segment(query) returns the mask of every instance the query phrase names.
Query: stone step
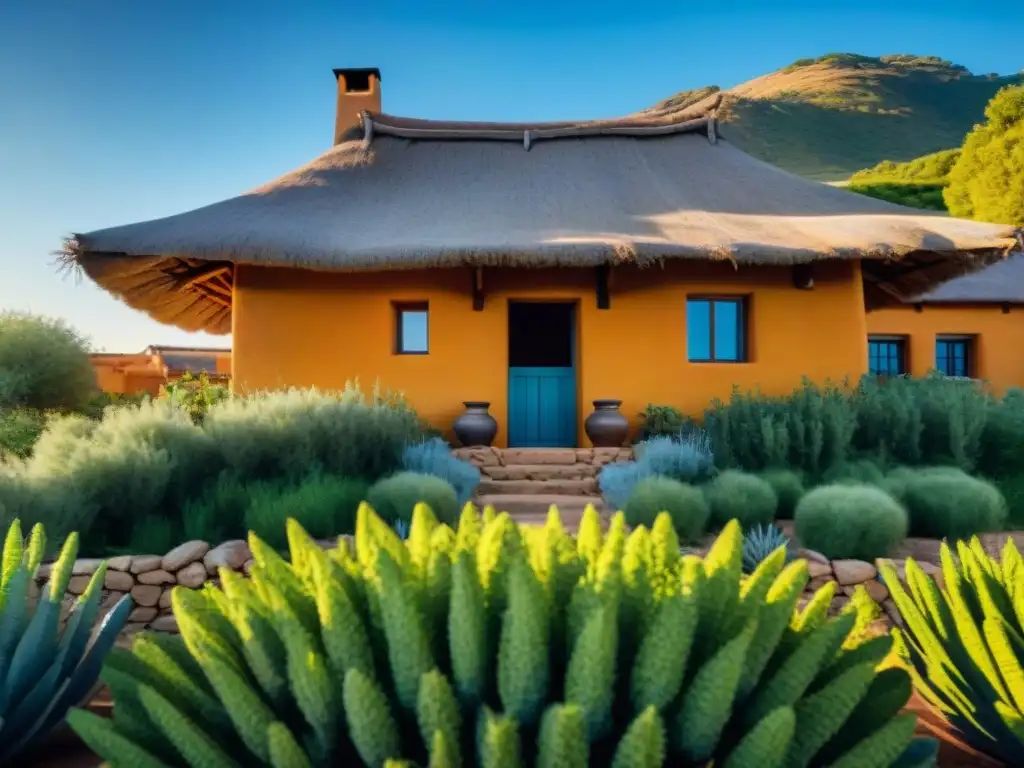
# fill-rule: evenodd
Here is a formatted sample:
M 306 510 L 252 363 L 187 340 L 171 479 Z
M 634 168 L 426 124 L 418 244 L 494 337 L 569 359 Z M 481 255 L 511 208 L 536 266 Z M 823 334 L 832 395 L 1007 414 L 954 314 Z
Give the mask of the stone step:
M 526 464 L 517 464 L 502 466 L 492 466 L 480 468 L 484 477 L 497 481 L 535 480 L 537 481 L 596 478 L 602 468 L 598 465 L 578 463 L 571 465 L 549 464 L 530 465 Z
M 594 465 L 598 466 L 617 460 L 628 460 L 632 455 L 630 449 L 608 448 L 507 448 L 505 449 L 491 449 L 497 452 L 498 462 L 504 466 L 527 465 L 531 466 L 542 465 Z
M 484 476 L 477 489 L 477 495 L 531 495 L 594 496 L 598 495 L 599 491 L 597 480 L 593 477 L 584 479 L 520 480 L 495 480 Z
M 508 512 L 515 521 L 524 524 L 544 525 L 549 509 L 552 505 L 557 506 L 562 521 L 566 528 L 573 531 L 577 529 L 587 504 L 593 504 L 598 512 L 605 517 L 607 513 L 600 497 L 573 495 L 569 496 L 553 494 L 547 495 L 531 495 L 500 494 L 479 496 L 474 502 L 481 508 L 489 504 L 499 512 Z

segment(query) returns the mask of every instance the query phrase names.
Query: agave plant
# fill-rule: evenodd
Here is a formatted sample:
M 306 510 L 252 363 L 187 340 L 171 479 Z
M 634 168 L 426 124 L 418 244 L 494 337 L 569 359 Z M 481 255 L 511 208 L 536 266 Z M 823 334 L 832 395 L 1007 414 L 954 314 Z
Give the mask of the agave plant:
M 758 525 L 744 535 L 742 551 L 742 565 L 744 573 L 753 573 L 760 564 L 779 548 L 783 548 L 787 562 L 792 558 L 789 549 L 790 540 L 776 525 Z
M 969 745 L 1010 765 L 1024 765 L 1024 561 L 1012 539 L 1008 540 L 998 560 L 987 555 L 976 536 L 968 543 L 958 541 L 956 559 L 947 543 L 942 545 L 940 555 L 945 587 L 941 590 L 913 559 L 906 560 L 905 571 L 908 593 L 891 563 L 882 565 L 885 582 L 905 624 L 894 631 L 900 655 L 907 661 L 918 692 Z
M 66 540 L 39 601 L 30 599 L 30 590 L 46 545 L 44 529 L 38 524 L 33 528 L 26 548 L 19 521 L 15 520 L 8 531 L 3 548 L 0 595 L 0 765 L 12 765 L 14 756 L 36 741 L 62 720 L 70 707 L 81 703 L 94 689 L 105 654 L 109 651 L 132 609 L 132 600 L 126 595 L 107 616 L 91 648 L 86 649 L 97 614 L 106 567 L 102 564 L 77 602 L 62 632 L 59 626 L 62 602 L 78 549 L 78 537 L 74 533 Z
M 324 552 L 293 520 L 288 522 L 290 562 L 250 534 L 255 563 L 249 579 L 222 569 L 220 587 L 174 590 L 172 600 L 182 636 L 140 636 L 131 650 L 114 650 L 103 673 L 116 702 L 112 720 L 76 710 L 68 719 L 97 754 L 117 765 L 148 766 L 487 766 L 655 768 L 663 765 L 731 768 L 828 765 L 837 768 L 930 765 L 935 742 L 913 739 L 916 716 L 900 712 L 912 689 L 904 669 L 876 670 L 892 645 L 887 635 L 844 649 L 855 620 L 852 613 L 829 619 L 826 592 L 798 612 L 796 605 L 808 580 L 806 561 L 786 565 L 779 549 L 745 580 L 741 576 L 741 531 L 733 521 L 703 558 L 681 555 L 668 515 L 627 535 L 623 515 L 614 515 L 606 534 L 591 507 L 575 539 L 566 533 L 554 509 L 543 527 L 519 527 L 506 515 L 465 507 L 456 531 L 438 524 L 427 507 L 417 506 L 406 542 L 364 505 L 358 513 L 355 543 Z

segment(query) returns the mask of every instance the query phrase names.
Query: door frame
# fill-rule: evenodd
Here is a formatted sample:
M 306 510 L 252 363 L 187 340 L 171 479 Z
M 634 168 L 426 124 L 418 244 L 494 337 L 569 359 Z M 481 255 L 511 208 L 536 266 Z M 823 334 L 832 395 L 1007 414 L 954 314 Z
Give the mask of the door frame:
M 569 448 L 580 447 L 580 395 L 581 391 L 579 349 L 580 301 L 579 297 L 517 297 L 508 299 L 505 312 L 506 322 L 505 326 L 506 394 L 505 400 L 506 404 L 507 443 L 509 447 L 529 448 L 542 446 L 516 445 L 513 440 L 512 415 L 512 369 L 509 359 L 510 323 L 511 305 L 516 304 L 557 304 L 570 306 L 570 321 L 569 330 L 571 367 L 574 393 L 573 414 L 572 445 L 564 447 Z

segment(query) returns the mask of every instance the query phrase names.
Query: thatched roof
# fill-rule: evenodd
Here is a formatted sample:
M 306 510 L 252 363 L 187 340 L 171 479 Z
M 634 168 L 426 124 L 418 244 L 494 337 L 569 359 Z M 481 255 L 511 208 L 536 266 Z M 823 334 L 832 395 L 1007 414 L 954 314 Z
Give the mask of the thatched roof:
M 916 300 L 925 303 L 993 303 L 1024 304 L 1024 255 L 1016 254 L 1009 257 L 981 271 L 955 279 L 920 297 Z
M 105 289 L 158 320 L 189 330 L 230 332 L 230 263 L 341 271 L 463 266 L 580 267 L 633 262 L 642 265 L 669 258 L 729 260 L 737 264 L 798 264 L 824 259 L 865 259 L 866 301 L 876 307 L 926 292 L 942 282 L 998 260 L 1017 243 L 1012 227 L 958 220 L 898 206 L 806 180 L 752 158 L 725 141 L 715 141 L 717 95 L 675 113 L 582 123 L 449 123 L 364 114 L 363 128 L 307 165 L 243 195 L 174 216 L 75 235 L 66 244 L 65 255 Z M 197 290 L 198 280 L 215 273 L 214 290 Z

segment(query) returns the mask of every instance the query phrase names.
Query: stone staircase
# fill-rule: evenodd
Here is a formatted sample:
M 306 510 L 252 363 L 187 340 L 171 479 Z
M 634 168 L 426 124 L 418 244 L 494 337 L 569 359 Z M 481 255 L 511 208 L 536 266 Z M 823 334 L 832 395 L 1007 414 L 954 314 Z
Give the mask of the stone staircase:
M 566 527 L 575 529 L 586 506 L 593 503 L 599 512 L 605 512 L 599 492 L 597 476 L 602 466 L 612 462 L 632 460 L 632 450 L 627 448 L 511 448 L 476 447 L 456 449 L 458 458 L 471 462 L 481 470 L 482 479 L 474 501 L 480 506 L 491 504 L 499 511 L 507 511 L 518 521 L 524 523 L 543 523 L 550 505 L 557 505 Z

